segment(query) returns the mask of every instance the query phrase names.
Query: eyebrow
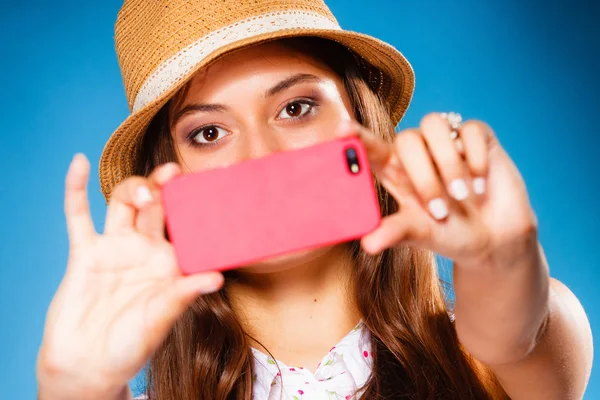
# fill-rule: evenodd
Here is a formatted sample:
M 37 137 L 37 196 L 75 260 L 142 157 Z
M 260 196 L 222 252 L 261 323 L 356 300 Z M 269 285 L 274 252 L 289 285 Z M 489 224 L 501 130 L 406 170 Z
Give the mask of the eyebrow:
M 275 95 L 293 86 L 306 82 L 321 82 L 321 78 L 317 76 L 310 74 L 303 73 L 299 73 L 283 80 L 271 88 L 266 91 L 264 97 L 270 97 Z
M 264 98 L 271 97 L 296 85 L 307 82 L 322 82 L 321 78 L 315 75 L 303 73 L 299 73 L 281 81 L 269 89 L 264 94 Z M 177 112 L 173 118 L 172 125 L 173 126 L 183 117 L 188 114 L 198 112 L 226 112 L 230 110 L 228 106 L 220 104 L 211 104 L 193 103 L 187 105 Z
M 182 118 L 186 115 L 191 113 L 198 112 L 225 112 L 229 110 L 229 107 L 221 104 L 209 104 L 193 103 L 187 105 L 177 112 L 173 118 L 172 127 Z

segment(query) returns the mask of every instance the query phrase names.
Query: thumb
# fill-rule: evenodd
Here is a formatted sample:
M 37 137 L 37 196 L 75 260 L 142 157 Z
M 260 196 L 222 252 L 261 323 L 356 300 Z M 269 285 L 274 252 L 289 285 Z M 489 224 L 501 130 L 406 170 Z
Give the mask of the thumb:
M 361 238 L 361 244 L 364 250 L 369 254 L 375 255 L 386 249 L 397 245 L 404 241 L 407 244 L 415 240 L 415 224 L 414 217 L 409 213 L 404 213 L 400 211 L 382 219 L 379 227 Z
M 206 273 L 201 273 L 188 276 L 182 276 L 176 280 L 171 290 L 170 296 L 172 297 L 171 302 L 182 308 L 181 313 L 200 295 L 203 295 L 215 292 L 222 288 L 225 280 L 221 272 L 208 272 Z
M 219 272 L 209 272 L 187 276 L 183 276 L 177 277 L 157 294 L 153 296 L 148 305 L 148 309 L 151 311 L 148 315 L 148 324 L 152 329 L 156 340 L 155 347 L 159 344 L 167 334 L 180 316 L 187 310 L 191 303 L 201 295 L 216 292 L 223 286 L 224 280 L 223 275 Z

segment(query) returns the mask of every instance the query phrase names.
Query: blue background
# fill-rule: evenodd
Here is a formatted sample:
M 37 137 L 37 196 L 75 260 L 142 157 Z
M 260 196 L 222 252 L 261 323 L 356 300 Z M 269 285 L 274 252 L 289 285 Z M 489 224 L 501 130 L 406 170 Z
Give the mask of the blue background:
M 581 300 L 588 313 L 594 331 L 600 331 L 600 299 L 598 294 L 600 246 L 597 241 L 600 218 L 598 173 L 600 69 L 600 2 L 532 1 L 394 1 L 332 0 L 328 2 L 344 28 L 370 33 L 392 43 L 407 56 L 416 71 L 417 81 L 413 103 L 400 127 L 414 126 L 427 111 L 458 110 L 466 117 L 482 119 L 490 123 L 522 172 L 540 222 L 541 236 L 551 267 L 552 275 L 567 284 Z M 96 166 L 106 139 L 128 113 L 113 44 L 113 26 L 121 0 L 4 2 L 0 12 L 0 124 L 1 140 L 0 149 L 2 232 L 0 243 L 0 397 L 8 399 L 35 399 L 36 389 L 34 366 L 48 304 L 62 277 L 68 250 L 62 207 L 64 174 L 74 152 L 84 152 Z M 91 206 L 99 230 L 102 226 L 105 207 L 95 167 L 90 188 Z M 593 371 L 586 399 L 600 399 L 600 368 Z

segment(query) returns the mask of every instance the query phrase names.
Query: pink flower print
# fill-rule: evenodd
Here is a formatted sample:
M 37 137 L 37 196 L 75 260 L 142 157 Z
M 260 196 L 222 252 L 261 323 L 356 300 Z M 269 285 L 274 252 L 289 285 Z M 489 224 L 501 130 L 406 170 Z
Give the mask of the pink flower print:
M 333 346 L 329 351 L 329 352 L 333 351 L 336 347 L 337 346 Z
M 289 368 L 289 371 L 294 372 L 297 370 L 294 368 Z
M 351 399 L 351 395 L 347 395 L 345 398 L 345 400 L 347 400 Z
M 308 385 L 309 383 L 310 382 L 306 382 L 304 383 Z
M 298 390 L 298 393 L 301 395 L 305 394 L 304 393 L 304 391 L 302 390 Z
M 368 351 L 364 351 L 363 354 L 366 359 L 369 355 Z

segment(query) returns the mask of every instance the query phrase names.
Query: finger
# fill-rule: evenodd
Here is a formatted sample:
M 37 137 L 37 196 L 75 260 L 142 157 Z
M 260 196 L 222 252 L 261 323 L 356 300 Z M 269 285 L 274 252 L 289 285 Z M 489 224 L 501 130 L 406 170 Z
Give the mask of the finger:
M 223 275 L 218 272 L 210 272 L 178 277 L 167 287 L 163 289 L 153 297 L 148 305 L 148 309 L 152 310 L 152 315 L 149 325 L 161 332 L 168 332 L 179 317 L 189 306 L 192 302 L 200 296 L 218 291 L 223 286 L 224 280 Z
M 369 254 L 375 255 L 386 249 L 397 245 L 403 242 L 409 245 L 416 244 L 422 235 L 418 232 L 426 229 L 427 224 L 422 222 L 418 222 L 416 215 L 409 213 L 398 212 L 382 219 L 379 227 L 362 238 L 361 243 L 362 248 Z
M 135 229 L 135 222 L 138 211 L 154 201 L 157 196 L 158 190 L 151 184 L 147 178 L 137 177 L 130 177 L 119 184 L 115 189 L 110 200 L 107 212 L 105 227 L 105 233 L 110 234 L 133 232 Z
M 169 295 L 172 296 L 172 301 L 177 304 L 185 308 L 192 301 L 198 296 L 215 292 L 222 288 L 224 281 L 223 274 L 219 272 L 207 272 L 188 276 L 183 276 L 179 278 Z
M 358 136 L 361 141 L 364 145 L 367 153 L 372 170 L 376 173 L 381 173 L 391 160 L 393 153 L 390 144 L 385 142 L 383 139 L 375 135 L 371 131 L 356 122 L 344 121 L 338 126 L 336 133 L 337 137 Z
M 394 143 L 396 151 L 404 169 L 422 202 L 427 208 L 432 216 L 438 220 L 444 220 L 448 215 L 449 209 L 444 186 L 440 179 L 432 159 L 422 136 L 417 130 L 406 130 L 399 134 Z
M 488 171 L 488 137 L 492 135 L 490 127 L 484 123 L 477 121 L 467 121 L 461 129 L 460 133 L 464 146 L 466 159 L 470 173 L 474 177 L 472 184 L 474 193 L 481 195 L 485 192 L 486 182 L 486 178 Z
M 156 186 L 161 187 L 169 181 L 177 176 L 181 174 L 181 167 L 176 163 L 172 162 L 170 163 L 164 164 L 156 168 L 152 173 L 149 178 Z
M 92 219 L 90 214 L 89 203 L 87 195 L 87 186 L 90 170 L 90 164 L 86 157 L 82 154 L 76 154 L 71 163 L 66 177 L 65 186 L 65 213 L 69 238 L 72 245 L 78 245 L 89 240 L 94 237 L 96 233 Z
M 142 234 L 155 239 L 161 239 L 165 237 L 164 228 L 164 211 L 160 196 L 160 190 L 155 193 L 155 199 L 145 207 L 141 208 L 138 212 L 135 225 L 137 231 Z M 170 163 L 157 167 L 148 178 L 152 186 L 160 188 L 164 184 L 182 172 L 176 163 Z
M 454 143 L 451 137 L 451 128 L 447 121 L 441 117 L 439 113 L 432 113 L 423 118 L 421 122 L 421 131 L 431 154 L 434 162 L 442 178 L 450 196 L 459 201 L 465 201 L 469 196 L 468 182 L 471 180 L 465 163 L 458 152 Z
M 389 143 L 374 134 L 366 128 L 354 122 L 342 122 L 338 128 L 337 135 L 341 137 L 353 135 L 359 137 L 364 145 L 373 171 L 375 172 L 380 182 L 399 204 L 415 196 L 414 190 L 394 149 L 393 143 Z M 394 137 L 398 136 L 394 133 Z

